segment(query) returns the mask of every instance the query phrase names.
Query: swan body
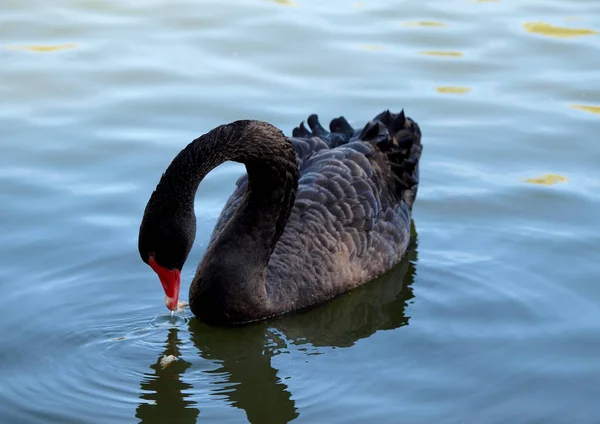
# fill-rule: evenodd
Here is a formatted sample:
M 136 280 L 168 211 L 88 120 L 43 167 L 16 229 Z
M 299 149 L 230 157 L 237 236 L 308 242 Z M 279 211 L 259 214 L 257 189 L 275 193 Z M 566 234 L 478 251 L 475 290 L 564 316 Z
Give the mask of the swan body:
M 246 164 L 247 174 L 240 177 L 217 222 L 206 251 L 190 287 L 190 309 L 200 319 L 211 324 L 229 325 L 251 322 L 318 304 L 378 277 L 400 261 L 408 245 L 412 209 L 417 194 L 422 146 L 420 127 L 402 112 L 395 114 L 385 110 L 359 130 L 354 130 L 343 117 L 332 120 L 329 132 L 321 126 L 315 114 L 307 119 L 309 130 L 302 124 L 293 130 L 292 137 L 287 137 L 270 124 L 259 121 L 238 121 L 218 127 L 195 140 L 180 152 L 163 175 L 146 208 L 140 229 L 139 246 L 140 255 L 159 275 L 167 296 L 167 308 L 177 304 L 180 273 L 195 238 L 194 196 L 199 183 L 210 170 L 228 159 Z

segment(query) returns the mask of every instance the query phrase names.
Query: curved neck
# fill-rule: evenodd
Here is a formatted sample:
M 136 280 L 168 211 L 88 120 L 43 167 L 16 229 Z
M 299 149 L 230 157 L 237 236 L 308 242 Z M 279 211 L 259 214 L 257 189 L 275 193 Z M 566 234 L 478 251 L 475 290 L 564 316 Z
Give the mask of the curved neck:
M 190 143 L 172 162 L 157 187 L 157 195 L 168 196 L 181 207 L 193 210 L 195 193 L 202 179 L 215 167 L 226 161 L 244 162 L 248 175 L 248 185 L 237 209 L 221 229 L 214 236 L 212 243 L 207 249 L 190 288 L 190 307 L 197 316 L 211 320 L 232 322 L 236 315 L 247 318 L 252 310 L 261 313 L 267 305 L 265 282 L 268 262 L 292 209 L 298 185 L 298 170 L 294 149 L 289 140 L 276 128 L 264 122 L 243 120 L 218 127 Z

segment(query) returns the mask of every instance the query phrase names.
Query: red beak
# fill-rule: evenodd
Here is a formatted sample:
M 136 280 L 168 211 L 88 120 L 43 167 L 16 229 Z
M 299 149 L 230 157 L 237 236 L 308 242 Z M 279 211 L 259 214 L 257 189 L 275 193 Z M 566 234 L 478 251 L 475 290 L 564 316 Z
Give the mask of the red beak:
M 156 262 L 153 256 L 150 256 L 148 263 L 158 276 L 162 285 L 166 296 L 165 301 L 167 308 L 172 311 L 177 310 L 180 287 L 180 270 L 171 270 L 161 266 Z

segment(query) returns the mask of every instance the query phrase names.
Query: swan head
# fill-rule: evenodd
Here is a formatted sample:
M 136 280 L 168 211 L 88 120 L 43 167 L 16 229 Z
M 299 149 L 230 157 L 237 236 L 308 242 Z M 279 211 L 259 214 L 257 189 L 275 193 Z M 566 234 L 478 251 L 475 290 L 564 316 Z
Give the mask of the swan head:
M 176 213 L 172 214 L 166 213 L 165 209 L 147 210 L 141 225 L 138 242 L 138 248 L 141 258 L 158 276 L 164 290 L 166 307 L 172 311 L 177 310 L 180 290 L 181 271 L 193 244 L 195 233 L 195 218 L 193 213 L 189 214 Z

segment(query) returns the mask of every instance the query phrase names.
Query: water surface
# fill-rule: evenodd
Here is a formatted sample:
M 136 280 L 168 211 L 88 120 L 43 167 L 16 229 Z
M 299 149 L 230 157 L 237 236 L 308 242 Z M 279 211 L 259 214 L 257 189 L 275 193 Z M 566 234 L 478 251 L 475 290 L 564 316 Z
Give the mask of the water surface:
M 5 0 L 0 6 L 0 310 L 0 423 L 193 423 L 197 422 L 308 423 L 599 423 L 600 369 L 600 295 L 598 259 L 600 252 L 600 6 L 596 0 L 402 1 L 165 1 Z M 172 157 L 192 139 L 218 125 L 242 118 L 267 120 L 287 132 L 314 111 L 326 122 L 342 114 L 358 127 L 386 108 L 404 111 L 420 123 L 424 137 L 420 192 L 414 212 L 414 245 L 403 262 L 383 278 L 312 311 L 237 329 L 210 328 L 185 313 L 170 318 L 158 279 L 137 256 L 137 229 L 148 197 Z M 218 167 L 202 184 L 197 197 L 198 231 L 195 247 L 184 270 L 183 297 L 219 213 L 244 167 L 229 163 Z M 163 368 L 169 354 L 176 359 Z

